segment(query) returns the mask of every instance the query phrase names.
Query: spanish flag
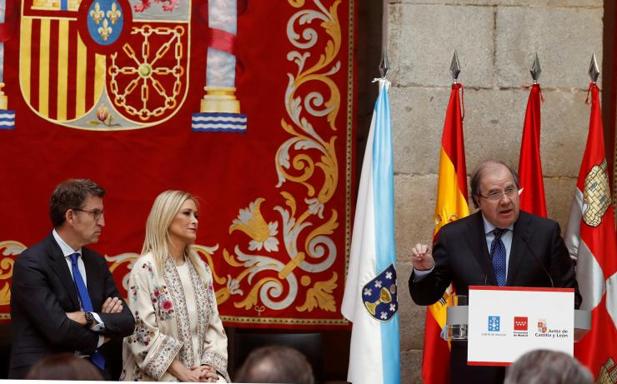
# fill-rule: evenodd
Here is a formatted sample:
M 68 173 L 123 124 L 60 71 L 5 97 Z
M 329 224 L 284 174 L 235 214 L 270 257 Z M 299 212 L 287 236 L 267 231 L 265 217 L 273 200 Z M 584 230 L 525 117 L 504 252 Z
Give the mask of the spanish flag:
M 469 214 L 467 183 L 463 130 L 463 115 L 461 111 L 461 102 L 462 84 L 455 82 L 452 86 L 444 124 L 440 157 L 434 235 L 436 235 L 442 226 L 463 217 Z M 424 383 L 428 384 L 449 382 L 449 344 L 440 337 L 441 330 L 445 327 L 447 306 L 452 302 L 452 291 L 449 287 L 440 301 L 428 307 L 426 319 L 423 362 L 422 375 Z

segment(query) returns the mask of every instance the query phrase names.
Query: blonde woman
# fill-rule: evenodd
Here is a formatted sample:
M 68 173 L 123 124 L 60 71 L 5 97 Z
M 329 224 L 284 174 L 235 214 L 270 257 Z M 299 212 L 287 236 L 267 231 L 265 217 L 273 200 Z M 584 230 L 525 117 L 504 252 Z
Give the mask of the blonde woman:
M 135 318 L 135 333 L 123 340 L 123 369 L 121 380 L 172 381 L 198 381 L 221 382 L 229 381 L 227 370 L 227 339 L 219 316 L 212 284 L 212 276 L 208 267 L 192 249 L 198 228 L 198 213 L 196 199 L 188 193 L 180 191 L 165 191 L 156 198 L 147 220 L 145 239 L 141 255 L 135 263 L 129 277 L 128 304 Z

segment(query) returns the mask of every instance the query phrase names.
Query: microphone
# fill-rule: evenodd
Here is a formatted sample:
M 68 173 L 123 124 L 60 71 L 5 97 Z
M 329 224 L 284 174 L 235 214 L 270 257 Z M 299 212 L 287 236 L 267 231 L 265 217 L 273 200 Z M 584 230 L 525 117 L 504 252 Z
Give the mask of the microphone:
M 555 289 L 555 285 L 553 280 L 552 277 L 549 272 L 546 268 L 543 262 L 538 256 L 528 242 L 526 236 L 520 236 L 521 240 L 524 242 L 526 247 L 530 252 L 534 258 L 539 264 L 551 283 L 551 287 Z

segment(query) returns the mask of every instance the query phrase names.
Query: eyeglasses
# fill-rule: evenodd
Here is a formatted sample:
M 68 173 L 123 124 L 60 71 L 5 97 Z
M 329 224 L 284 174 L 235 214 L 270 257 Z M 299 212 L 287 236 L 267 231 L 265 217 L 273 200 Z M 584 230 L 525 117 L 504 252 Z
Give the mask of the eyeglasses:
M 514 197 L 514 195 L 518 192 L 516 187 L 512 186 L 508 187 L 503 190 L 494 190 L 485 195 L 479 193 L 478 196 L 492 201 L 496 201 L 501 200 L 504 195 L 510 198 Z
M 104 211 L 99 209 L 86 210 L 84 209 L 77 208 L 73 208 L 73 211 L 85 212 L 91 215 L 95 221 L 97 221 L 104 215 Z

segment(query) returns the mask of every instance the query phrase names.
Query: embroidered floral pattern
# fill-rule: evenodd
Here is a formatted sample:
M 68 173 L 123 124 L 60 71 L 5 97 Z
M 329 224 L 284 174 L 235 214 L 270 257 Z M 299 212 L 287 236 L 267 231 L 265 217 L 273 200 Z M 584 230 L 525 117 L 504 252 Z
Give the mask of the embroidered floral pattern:
M 133 300 L 134 301 L 136 299 L 138 291 L 138 287 L 135 285 L 131 285 L 128 290 L 127 292 L 128 298 L 129 300 Z
M 207 292 L 204 283 L 195 269 L 192 265 L 189 265 L 189 270 L 191 281 L 195 294 L 195 298 L 198 310 L 197 312 L 198 318 L 197 330 L 204 340 L 210 320 L 210 316 L 212 312 L 211 304 L 209 299 L 209 295 L 203 293 Z M 197 352 L 197 356 L 202 356 L 204 344 L 200 342 L 199 349 Z
M 174 358 L 182 347 L 181 343 L 174 339 L 165 335 L 159 334 L 159 337 L 164 338 L 163 342 L 159 344 L 161 346 L 155 350 L 151 350 L 148 355 L 152 358 L 145 363 L 144 371 L 150 376 L 158 380 L 164 375 Z
M 150 279 L 154 279 L 154 269 L 150 261 L 146 261 L 148 262 L 144 262 L 141 267 L 142 269 L 148 271 Z
M 200 330 L 203 326 L 203 330 L 204 340 L 211 322 L 216 319 L 211 314 L 218 313 L 216 300 L 212 280 L 212 275 L 208 265 L 204 263 L 202 265 L 206 273 L 206 281 L 202 281 L 196 271 L 192 270 L 194 274 L 192 276 L 195 280 L 199 280 L 194 282 L 198 304 L 202 305 L 205 310 L 199 311 L 203 314 L 203 321 L 201 316 L 200 319 Z M 218 372 L 224 375 L 226 381 L 230 382 L 231 380 L 227 372 L 227 358 L 221 354 L 210 351 L 204 351 L 200 349 L 201 363 L 210 365 L 215 368 Z M 203 348 L 204 345 L 199 345 Z M 225 332 L 223 328 L 222 332 Z
M 151 300 L 154 308 L 157 308 L 157 317 L 163 320 L 168 320 L 172 318 L 174 313 L 174 306 L 166 286 L 164 285 L 162 286 L 155 286 L 151 294 Z
M 194 360 L 194 352 L 192 346 L 190 327 L 190 322 L 187 308 L 185 295 L 179 275 L 174 263 L 171 258 L 167 258 L 165 263 L 164 278 L 170 293 L 171 297 L 177 308 L 176 321 L 179 339 L 184 346 L 179 353 L 180 361 L 186 366 L 193 366 Z
M 163 273 L 158 273 L 151 256 L 146 255 L 134 266 L 128 286 L 129 299 L 136 323 L 134 334 L 125 339 L 125 345 L 131 352 L 122 375 L 124 380 L 147 381 L 174 380 L 168 369 L 173 360 L 177 359 L 187 366 L 198 364 L 208 364 L 214 368 L 229 381 L 229 377 L 226 370 L 227 366 L 223 345 L 217 343 L 225 341 L 219 336 L 223 330 L 219 329 L 220 321 L 216 316 L 217 312 L 215 295 L 212 285 L 212 274 L 205 263 L 200 263 L 200 267 L 205 269 L 205 275 L 203 279 L 191 263 L 187 265 L 188 274 L 181 276 L 172 260 L 166 260 Z M 184 286 L 188 289 L 189 284 L 194 292 L 194 299 L 188 303 Z M 210 336 L 210 331 L 216 339 L 216 345 L 211 349 L 214 341 L 206 338 Z M 188 304 L 194 306 L 196 314 L 189 314 Z M 196 336 L 200 341 L 193 346 L 193 340 Z M 217 331 L 213 332 L 215 326 Z
M 205 352 L 202 358 L 202 362 L 211 366 L 214 367 L 217 372 L 224 374 L 226 381 L 230 382 L 231 380 L 227 372 L 227 359 L 223 356 L 217 353 L 211 352 Z
M 140 381 L 144 380 L 144 376 L 143 374 L 137 365 L 135 365 L 133 370 L 132 371 L 132 381 Z M 123 369 L 120 377 L 120 381 L 124 381 L 126 380 L 127 374 L 126 369 Z
M 151 340 L 155 333 L 152 329 L 146 326 L 143 321 L 139 316 L 138 312 L 135 313 L 135 326 L 134 333 L 126 340 L 130 343 L 139 343 L 145 346 L 149 345 Z

